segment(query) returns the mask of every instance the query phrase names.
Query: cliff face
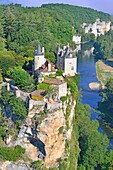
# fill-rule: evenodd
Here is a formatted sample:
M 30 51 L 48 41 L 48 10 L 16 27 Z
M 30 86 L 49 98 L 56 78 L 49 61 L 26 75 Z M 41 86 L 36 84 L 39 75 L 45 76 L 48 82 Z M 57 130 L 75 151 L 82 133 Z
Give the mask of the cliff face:
M 43 120 L 39 127 L 37 129 L 38 133 L 37 136 L 44 144 L 45 154 L 45 165 L 48 166 L 54 166 L 59 158 L 63 157 L 65 152 L 65 137 L 63 133 L 65 126 L 65 118 L 62 109 L 55 111 L 51 114 L 47 116 L 47 118 Z
M 51 111 L 50 109 L 45 112 L 44 107 L 44 106 L 35 107 L 30 110 L 27 118 L 25 122 L 22 126 L 18 135 L 16 142 L 12 143 L 9 142 L 8 146 L 13 146 L 20 145 L 24 148 L 26 149 L 26 153 L 27 157 L 31 160 L 30 162 L 36 161 L 40 159 L 42 160 L 44 164 L 47 168 L 54 167 L 58 167 L 59 161 L 60 160 L 62 160 L 67 157 L 68 154 L 66 150 L 66 142 L 71 140 L 71 138 L 73 127 L 73 119 L 75 112 L 76 101 L 71 98 L 73 97 L 68 97 L 62 103 L 62 108 L 55 109 Z
M 82 28 L 84 29 L 85 33 L 89 33 L 89 32 L 93 33 L 96 37 L 102 35 L 100 34 L 104 35 L 106 31 L 107 33 L 111 28 L 110 24 L 111 26 L 111 22 L 110 21 L 106 23 L 105 21 L 101 21 L 100 19 L 96 19 L 96 21 L 92 24 L 83 23 Z
M 58 111 L 53 111 L 53 113 L 49 113 L 47 117 L 45 118 L 37 129 L 38 132 L 37 137 L 43 142 L 45 151 L 45 158 L 44 160 L 46 167 L 54 167 L 59 159 L 64 157 L 66 149 L 65 148 L 66 140 L 70 140 L 71 138 L 72 130 L 73 128 L 72 123 L 74 115 L 76 102 L 72 100 L 72 98 L 69 99 L 69 100 L 64 103 L 62 109 L 56 110 Z M 66 119 L 67 109 L 69 106 L 71 108 L 70 111 L 70 112 L 67 118 Z M 68 123 L 68 128 L 67 126 Z

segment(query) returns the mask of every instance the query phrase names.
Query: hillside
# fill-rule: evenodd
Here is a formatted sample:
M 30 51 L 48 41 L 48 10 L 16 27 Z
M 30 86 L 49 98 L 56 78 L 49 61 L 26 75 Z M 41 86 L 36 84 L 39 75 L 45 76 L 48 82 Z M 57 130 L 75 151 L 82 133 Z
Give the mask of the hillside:
M 0 37 L 5 38 L 6 42 L 6 48 L 12 50 L 13 50 L 17 53 L 20 53 L 24 51 L 24 47 L 27 46 L 36 46 L 39 41 L 46 48 L 46 52 L 53 51 L 54 51 L 57 45 L 60 44 L 67 44 L 67 42 L 71 43 L 72 45 L 72 36 L 75 32 L 72 31 L 72 26 L 74 26 L 76 31 L 77 32 L 83 34 L 85 34 L 84 33 L 81 27 L 81 24 L 85 22 L 88 23 L 92 23 L 97 19 L 95 18 L 99 18 L 106 21 L 112 20 L 112 17 L 108 14 L 94 10 L 93 9 L 74 6 L 61 4 L 54 4 L 42 5 L 42 7 L 38 8 L 31 8 L 29 7 L 25 8 L 20 6 L 22 5 L 1 5 L 0 8 Z
M 102 20 L 107 21 L 112 20 L 112 18 L 109 14 L 99 11 L 89 8 L 84 7 L 74 6 L 66 4 L 45 4 L 43 5 L 42 6 L 42 7 L 53 10 L 53 11 L 57 11 L 63 18 L 74 26 L 77 30 L 79 33 L 81 30 L 80 25 L 84 23 L 84 22 L 87 23 L 91 23 L 95 22 L 96 19 L 99 18 Z

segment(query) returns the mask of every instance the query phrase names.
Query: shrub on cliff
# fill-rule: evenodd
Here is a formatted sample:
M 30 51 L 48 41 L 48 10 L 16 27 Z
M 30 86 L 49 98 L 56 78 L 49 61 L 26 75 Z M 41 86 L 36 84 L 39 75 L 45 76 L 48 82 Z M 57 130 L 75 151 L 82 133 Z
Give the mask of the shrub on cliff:
M 1 89 L 3 90 L 2 91 L 0 99 L 1 109 L 4 110 L 5 114 L 6 112 L 6 116 L 7 114 L 10 115 L 10 116 L 15 123 L 16 121 L 25 119 L 25 118 L 27 114 L 27 109 L 26 109 L 24 101 L 20 100 L 22 99 L 16 98 L 16 96 L 15 95 L 7 91 L 5 87 Z
M 2 160 L 17 161 L 20 157 L 21 159 L 22 154 L 26 153 L 25 152 L 25 148 L 24 150 L 21 146 L 17 145 L 16 147 L 0 147 L 0 157 Z

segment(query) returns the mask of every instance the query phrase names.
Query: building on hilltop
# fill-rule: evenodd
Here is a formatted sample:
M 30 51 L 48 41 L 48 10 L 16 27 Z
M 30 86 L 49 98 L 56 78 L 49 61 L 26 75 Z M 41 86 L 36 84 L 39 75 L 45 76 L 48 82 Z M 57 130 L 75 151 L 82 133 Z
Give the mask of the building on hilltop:
M 55 74 L 56 72 L 55 67 L 50 61 L 45 58 L 44 49 L 44 47 L 42 47 L 41 49 L 40 44 L 38 44 L 38 48 L 35 50 L 34 55 L 34 60 L 32 66 L 32 71 L 34 75 L 36 73 L 44 75 Z
M 55 96 L 54 100 L 58 102 L 60 99 L 60 97 L 66 96 L 67 94 L 67 90 L 68 92 L 67 87 L 67 82 L 63 80 L 65 79 L 60 80 L 62 79 L 49 78 L 50 77 L 43 79 L 42 83 L 43 82 L 49 84 L 50 86 L 55 88 L 53 92 L 54 92 L 54 98 Z M 45 90 L 42 90 L 39 89 L 34 91 L 31 93 L 31 98 L 34 100 L 47 102 L 47 98 L 48 98 L 46 93 L 45 93 Z M 48 87 L 48 90 L 46 90 L 47 92 L 49 89 Z M 51 94 L 52 96 L 52 91 Z M 50 97 L 49 98 L 50 100 Z
M 63 80 L 56 79 L 52 78 L 46 78 L 45 77 L 44 82 L 49 84 L 56 88 L 58 91 L 57 90 L 58 99 L 60 99 L 60 97 L 68 95 L 67 94 L 67 82 Z
M 34 55 L 34 60 L 33 67 L 33 71 L 35 71 L 41 67 L 46 61 L 45 57 L 44 56 L 44 48 L 43 46 L 41 50 L 40 44 L 38 44 L 38 48 L 35 50 Z
M 57 68 L 63 70 L 64 77 L 65 75 L 68 76 L 74 76 L 75 74 L 76 72 L 77 74 L 77 57 L 75 55 L 70 49 L 69 45 L 65 46 L 64 45 L 63 49 L 59 47 L 57 54 L 57 62 L 56 64 Z
M 74 52 L 71 51 L 69 45 L 65 46 L 62 48 L 64 49 L 60 48 L 58 49 L 57 56 L 57 62 L 56 64 L 57 68 L 63 70 L 63 75 L 65 76 L 69 75 L 67 76 L 74 76 L 77 71 L 77 58 L 74 53 Z M 50 62 L 49 60 L 44 57 L 44 46 L 41 50 L 41 48 L 39 44 L 38 47 L 35 51 L 34 56 L 34 61 L 32 67 L 33 71 L 32 69 L 33 75 L 34 73 L 36 74 L 37 72 L 39 76 L 41 74 L 44 75 L 56 74 L 56 72 L 55 65 Z

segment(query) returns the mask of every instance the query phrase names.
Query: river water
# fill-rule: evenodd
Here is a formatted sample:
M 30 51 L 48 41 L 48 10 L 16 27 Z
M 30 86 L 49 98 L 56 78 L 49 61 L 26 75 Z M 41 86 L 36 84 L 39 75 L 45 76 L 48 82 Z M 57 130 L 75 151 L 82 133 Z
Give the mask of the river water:
M 96 71 L 96 62 L 93 56 L 79 56 L 78 59 L 78 72 L 80 75 L 80 80 L 79 89 L 81 89 L 82 97 L 82 103 L 84 104 L 88 104 L 92 108 L 90 112 L 91 114 L 91 120 L 99 119 L 98 118 L 99 114 L 101 115 L 98 110 L 96 110 L 98 107 L 98 102 L 101 101 L 101 96 L 100 98 L 99 93 L 98 91 L 94 91 L 89 88 L 89 83 L 94 82 L 99 82 L 97 78 Z M 113 139 L 110 139 L 110 144 L 108 149 L 113 149 Z M 104 132 L 100 126 L 99 131 L 104 134 Z
M 92 108 L 97 109 L 98 105 L 98 102 L 101 101 L 101 97 L 99 95 L 98 91 L 94 91 L 89 88 L 89 83 L 94 82 L 98 82 L 98 80 L 96 74 L 96 66 L 95 61 L 93 56 L 85 56 L 81 57 L 78 57 L 78 73 L 80 73 L 80 81 L 79 88 L 80 88 L 83 90 L 81 91 L 82 95 L 82 102 L 83 104 L 87 104 L 91 106 Z M 97 119 L 98 115 L 96 111 L 91 111 L 91 120 Z

